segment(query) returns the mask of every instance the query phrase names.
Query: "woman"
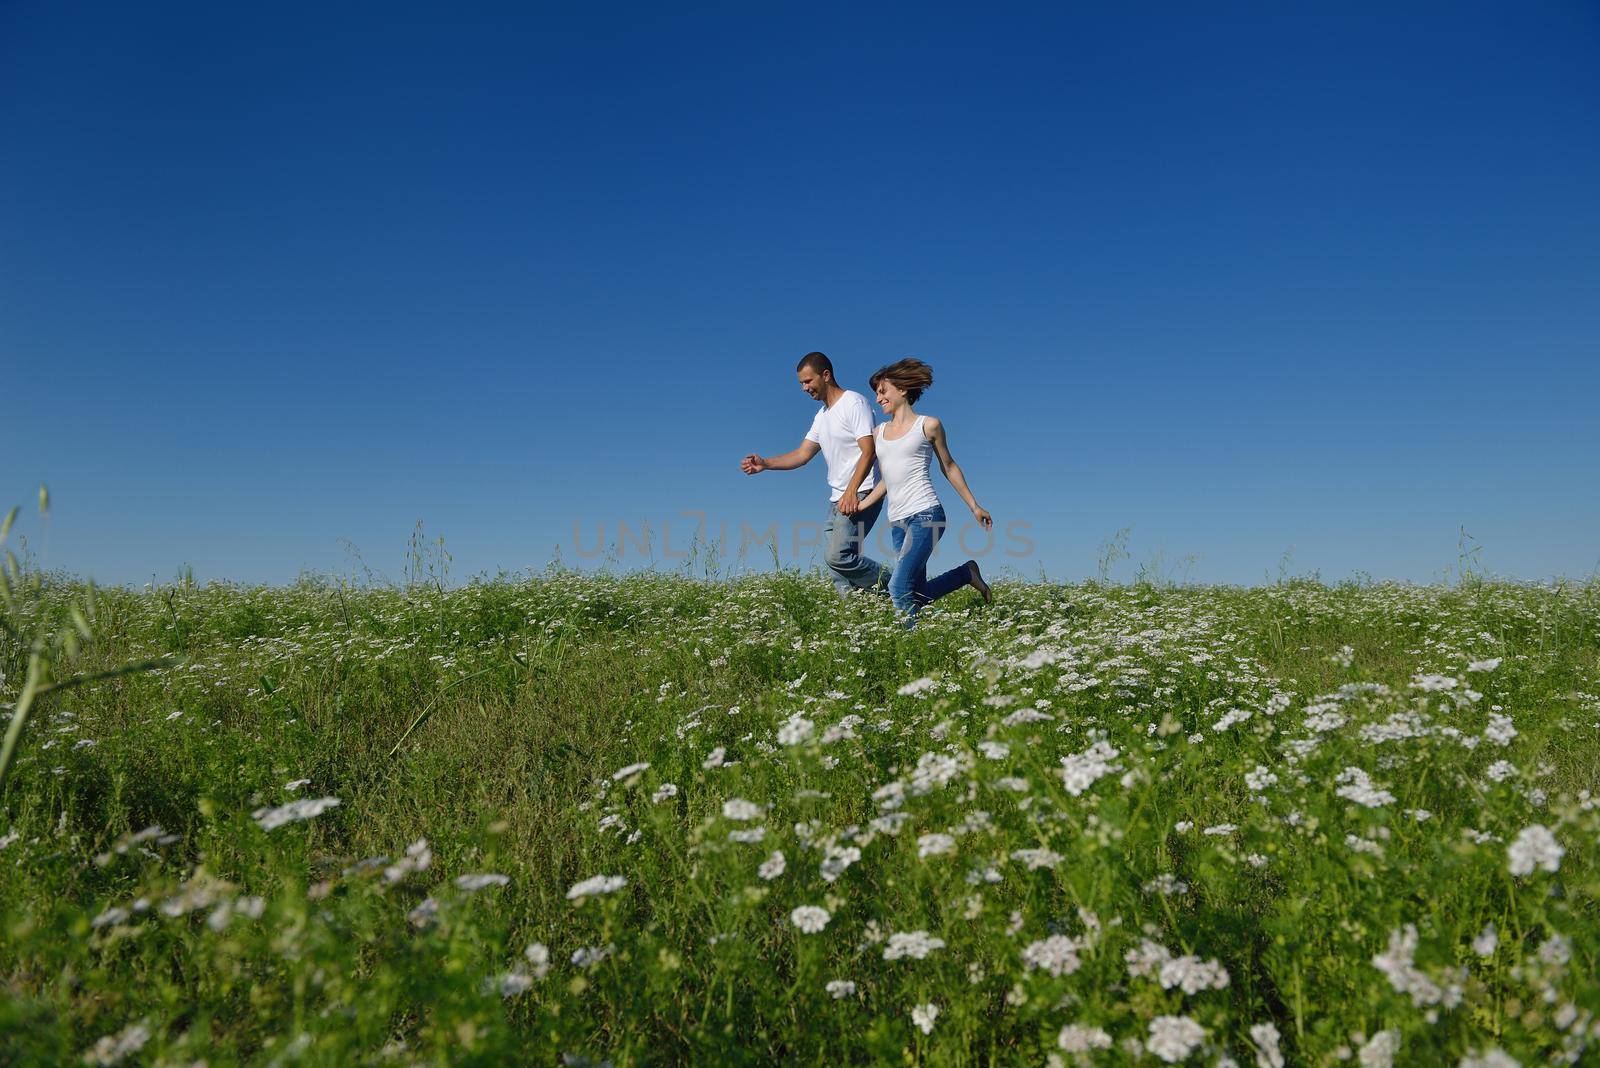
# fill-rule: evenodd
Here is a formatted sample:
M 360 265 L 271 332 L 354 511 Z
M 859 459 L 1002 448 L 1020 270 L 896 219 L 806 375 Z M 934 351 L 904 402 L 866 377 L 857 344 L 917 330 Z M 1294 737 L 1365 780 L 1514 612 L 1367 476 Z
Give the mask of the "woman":
M 892 601 L 911 627 L 920 608 L 964 586 L 973 586 L 988 604 L 993 596 L 974 559 L 929 580 L 926 575 L 927 562 L 946 524 L 946 516 L 929 476 L 930 460 L 936 454 L 943 472 L 985 530 L 992 528 L 993 518 L 976 501 L 949 450 L 944 425 L 935 417 L 918 415 L 912 407 L 934 380 L 930 365 L 910 357 L 881 368 L 869 379 L 878 403 L 889 420 L 873 428 L 880 481 L 859 506 L 866 509 L 887 494 L 893 546 L 897 554 L 888 588 Z

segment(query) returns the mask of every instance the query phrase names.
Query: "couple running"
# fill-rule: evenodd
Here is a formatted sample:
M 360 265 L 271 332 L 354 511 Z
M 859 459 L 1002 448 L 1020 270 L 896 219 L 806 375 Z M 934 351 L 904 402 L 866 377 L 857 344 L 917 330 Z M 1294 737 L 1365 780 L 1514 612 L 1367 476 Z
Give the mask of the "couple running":
M 921 607 L 963 587 L 973 586 L 988 604 L 993 596 L 974 559 L 929 580 L 926 573 L 927 562 L 948 521 L 929 476 L 930 460 L 937 454 L 942 471 L 984 529 L 992 528 L 993 518 L 976 501 L 949 450 L 944 425 L 935 417 L 918 415 L 912 407 L 934 380 L 931 366 L 909 357 L 879 369 L 869 380 L 887 422 L 875 425 L 866 398 L 837 384 L 830 359 L 818 351 L 803 356 L 797 367 L 798 383 L 808 395 L 822 403 L 803 442 L 793 451 L 769 458 L 750 453 L 740 463 L 745 474 L 800 468 L 821 451 L 826 463 L 832 503 L 824 531 L 826 561 L 839 592 L 885 589 L 910 627 Z M 862 548 L 887 498 L 895 560 L 891 569 L 865 556 Z

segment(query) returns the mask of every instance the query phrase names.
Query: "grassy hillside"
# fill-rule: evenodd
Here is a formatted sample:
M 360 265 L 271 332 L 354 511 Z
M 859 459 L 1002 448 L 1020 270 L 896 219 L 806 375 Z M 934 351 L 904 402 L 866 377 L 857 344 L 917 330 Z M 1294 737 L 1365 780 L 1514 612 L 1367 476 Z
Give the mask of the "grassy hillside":
M 192 587 L 97 592 L 77 673 L 174 654 L 171 666 L 55 692 L 37 702 L 0 807 L 0 1063 L 263 1063 L 974 1063 L 1415 1064 L 1583 1062 L 1599 1041 L 1600 587 L 1469 583 L 1455 587 L 1282 585 L 1258 589 L 1003 585 L 989 610 L 961 593 L 902 630 L 883 599 L 835 597 L 823 580 L 783 574 L 720 584 L 668 577 L 553 574 L 531 582 L 395 589 Z M 59 578 L 17 598 L 0 642 L 0 700 L 15 702 L 27 673 L 27 635 L 66 624 L 86 590 Z

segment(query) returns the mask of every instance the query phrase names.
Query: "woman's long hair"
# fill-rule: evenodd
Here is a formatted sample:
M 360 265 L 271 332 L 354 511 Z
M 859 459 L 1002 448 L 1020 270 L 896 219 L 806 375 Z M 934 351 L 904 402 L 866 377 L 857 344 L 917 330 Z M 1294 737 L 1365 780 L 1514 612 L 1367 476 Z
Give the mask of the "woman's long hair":
M 923 393 L 933 382 L 933 370 L 930 365 L 916 358 L 907 357 L 879 369 L 870 377 L 869 384 L 875 392 L 880 381 L 887 380 L 903 392 L 909 403 L 914 405 Z

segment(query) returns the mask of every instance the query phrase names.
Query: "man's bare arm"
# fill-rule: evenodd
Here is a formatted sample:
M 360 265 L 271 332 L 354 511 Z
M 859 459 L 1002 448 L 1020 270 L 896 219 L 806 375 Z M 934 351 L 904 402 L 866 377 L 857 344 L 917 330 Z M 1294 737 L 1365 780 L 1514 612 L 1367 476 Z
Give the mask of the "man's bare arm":
M 839 511 L 843 514 L 852 514 L 861 507 L 858 497 L 859 487 L 875 461 L 875 439 L 871 434 L 857 439 L 861 454 L 853 474 L 838 503 Z
M 768 470 L 791 470 L 806 465 L 820 450 L 820 445 L 808 439 L 803 441 L 797 448 L 786 453 L 771 457 L 762 457 L 755 454 L 747 455 L 741 462 L 741 469 L 747 474 L 753 474 Z

